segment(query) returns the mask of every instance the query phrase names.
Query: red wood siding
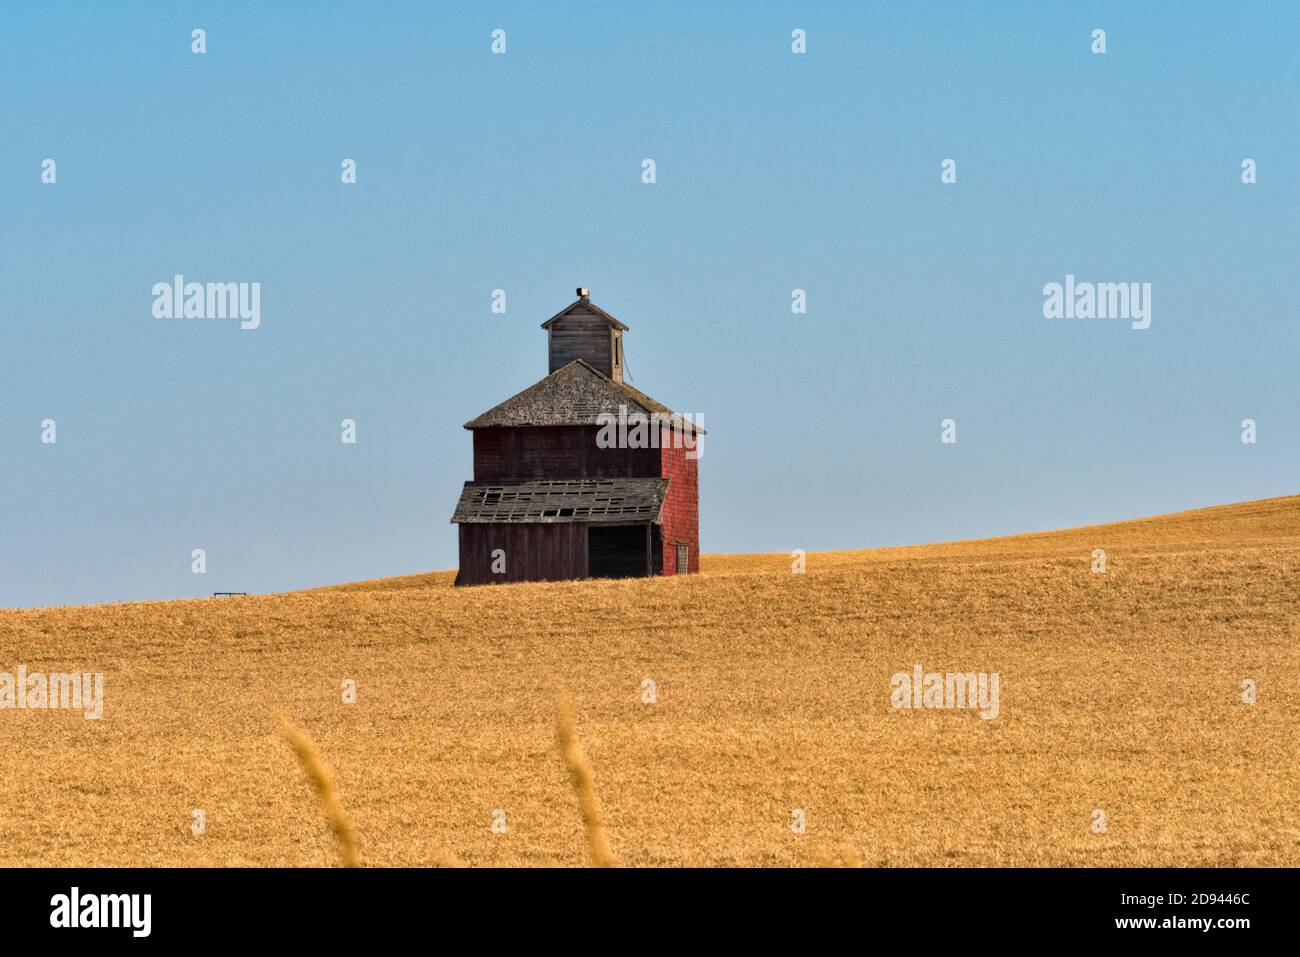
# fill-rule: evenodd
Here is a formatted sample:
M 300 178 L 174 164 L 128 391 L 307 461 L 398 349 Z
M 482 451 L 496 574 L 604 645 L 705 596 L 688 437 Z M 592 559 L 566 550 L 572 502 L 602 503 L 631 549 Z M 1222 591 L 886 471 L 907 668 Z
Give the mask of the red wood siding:
M 539 523 L 535 524 L 459 524 L 460 564 L 456 585 L 470 585 L 507 582 L 585 578 L 587 574 L 587 526 L 577 523 Z M 505 573 L 492 573 L 492 551 L 499 548 L 505 551 Z
M 699 572 L 698 477 L 698 459 L 688 457 L 693 451 L 673 446 L 674 435 L 665 428 L 661 440 L 661 474 L 670 480 L 663 510 L 662 546 L 663 550 L 663 575 L 672 575 L 678 572 L 676 543 L 686 543 L 689 547 L 689 573 Z
M 597 444 L 598 426 L 563 426 L 559 427 L 498 427 L 473 430 L 474 458 L 474 480 L 594 478 L 625 477 L 651 477 L 661 475 L 659 449 L 600 449 Z

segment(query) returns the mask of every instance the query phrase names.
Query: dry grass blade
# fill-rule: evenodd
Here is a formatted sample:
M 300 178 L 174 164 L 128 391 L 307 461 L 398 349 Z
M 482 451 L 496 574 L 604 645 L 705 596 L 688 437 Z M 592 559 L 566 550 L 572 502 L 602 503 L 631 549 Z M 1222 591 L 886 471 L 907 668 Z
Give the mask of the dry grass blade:
M 281 720 L 280 729 L 282 735 L 294 751 L 321 800 L 327 818 L 338 842 L 345 867 L 359 867 L 360 863 L 354 834 L 350 823 L 343 811 L 330 770 L 322 761 L 311 740 L 304 732 Z
M 606 839 L 603 813 L 596 794 L 591 771 L 576 734 L 572 707 L 568 701 L 562 698 L 557 703 L 557 735 L 562 754 L 578 797 L 591 855 L 592 865 L 596 867 L 614 867 L 615 862 L 610 852 Z

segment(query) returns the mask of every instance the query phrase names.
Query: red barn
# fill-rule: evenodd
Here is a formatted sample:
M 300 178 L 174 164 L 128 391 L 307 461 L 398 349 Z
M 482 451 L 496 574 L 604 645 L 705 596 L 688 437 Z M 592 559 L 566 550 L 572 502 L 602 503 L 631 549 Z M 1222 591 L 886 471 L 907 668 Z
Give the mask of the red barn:
M 550 375 L 464 425 L 473 435 L 474 481 L 466 482 L 451 521 L 459 525 L 459 568 L 456 585 L 519 581 L 641 576 L 699 572 L 698 467 L 700 428 L 624 382 L 623 334 L 628 327 L 590 302 L 587 289 L 578 289 L 579 299 L 541 325 L 548 333 Z

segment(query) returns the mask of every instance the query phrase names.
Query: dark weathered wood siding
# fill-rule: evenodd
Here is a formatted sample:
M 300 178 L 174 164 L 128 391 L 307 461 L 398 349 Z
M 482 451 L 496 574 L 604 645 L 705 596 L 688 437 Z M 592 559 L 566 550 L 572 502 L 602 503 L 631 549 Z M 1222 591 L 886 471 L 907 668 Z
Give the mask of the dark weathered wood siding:
M 563 580 L 587 577 L 587 525 L 578 523 L 541 523 L 537 524 L 459 524 L 460 568 L 455 584 L 467 585 L 540 580 Z M 497 548 L 505 551 L 505 571 L 501 574 L 492 573 L 492 553 Z
M 554 427 L 494 427 L 473 430 L 474 481 L 582 478 L 654 477 L 661 475 L 660 450 L 652 448 L 636 449 L 600 448 L 597 443 L 599 426 L 558 426 Z
M 616 331 L 605 318 L 578 307 L 572 312 L 560 318 L 549 328 L 550 346 L 549 372 L 553 373 L 576 359 L 582 359 L 605 375 L 614 378 L 613 338 Z M 617 381 L 621 381 L 621 373 Z

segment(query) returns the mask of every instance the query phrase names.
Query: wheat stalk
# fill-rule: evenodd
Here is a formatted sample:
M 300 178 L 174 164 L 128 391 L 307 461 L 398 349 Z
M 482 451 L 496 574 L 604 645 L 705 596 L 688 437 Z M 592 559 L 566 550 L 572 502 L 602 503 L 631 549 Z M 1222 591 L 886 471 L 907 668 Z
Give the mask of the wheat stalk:
M 591 770 L 576 734 L 573 712 L 570 703 L 562 697 L 557 702 L 557 735 L 561 752 L 568 769 L 572 783 L 577 794 L 587 837 L 593 867 L 612 867 L 616 865 L 606 840 L 603 813 L 595 791 Z
M 359 867 L 360 863 L 354 835 L 351 825 L 342 808 L 330 770 L 322 761 L 311 740 L 305 733 L 281 719 L 280 732 L 297 756 L 321 800 L 326 816 L 338 842 L 344 865 L 348 867 Z

